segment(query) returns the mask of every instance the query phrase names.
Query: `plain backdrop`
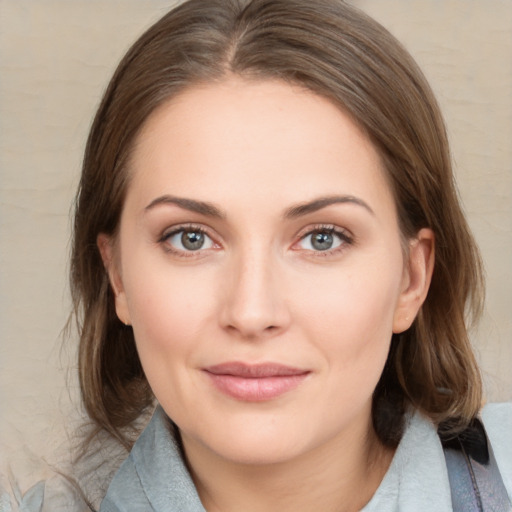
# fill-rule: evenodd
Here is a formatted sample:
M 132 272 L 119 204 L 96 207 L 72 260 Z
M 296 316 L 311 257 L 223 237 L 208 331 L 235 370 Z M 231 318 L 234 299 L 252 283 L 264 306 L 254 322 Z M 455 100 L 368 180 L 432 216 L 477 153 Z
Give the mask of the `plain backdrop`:
M 83 147 L 93 114 L 116 63 L 136 37 L 169 9 L 173 2 L 158 0 L 0 0 L 0 435 L 3 453 L 20 479 L 30 482 L 40 469 L 39 459 L 53 460 L 66 446 L 69 427 L 77 417 L 76 383 L 74 354 L 76 339 L 72 335 L 62 348 L 62 332 L 70 310 L 67 282 L 71 204 L 79 176 Z M 512 0 L 353 0 L 355 4 L 379 20 L 401 40 L 419 62 L 431 82 L 444 111 L 451 140 L 457 178 L 464 207 L 482 251 L 487 273 L 488 290 L 486 314 L 478 331 L 472 335 L 484 375 L 488 400 L 512 400 Z

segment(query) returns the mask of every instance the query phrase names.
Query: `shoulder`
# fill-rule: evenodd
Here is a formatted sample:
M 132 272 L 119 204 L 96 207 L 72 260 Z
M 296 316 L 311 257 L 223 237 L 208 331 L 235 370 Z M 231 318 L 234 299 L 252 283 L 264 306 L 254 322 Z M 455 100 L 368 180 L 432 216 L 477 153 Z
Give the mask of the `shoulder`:
M 512 402 L 489 404 L 483 408 L 481 415 L 492 449 L 508 494 L 512 497 Z
M 110 485 L 107 493 L 101 504 L 100 512 L 128 512 L 132 510 L 153 510 L 148 502 L 131 456 L 129 456 L 116 474 Z
M 504 430 L 509 435 L 507 436 L 510 440 L 510 429 L 507 429 L 507 426 L 510 427 L 512 420 L 512 402 L 505 402 L 501 403 L 491 403 L 484 406 L 481 415 L 486 427 L 496 433 Z
M 88 444 L 89 449 L 78 457 L 78 445 L 73 438 L 69 437 L 54 452 L 50 461 L 32 452 L 26 446 L 17 446 L 17 451 L 0 446 L 0 512 L 90 512 L 98 509 L 109 483 L 126 455 L 117 444 L 99 438 Z
M 101 505 L 100 512 L 126 512 L 134 510 L 142 510 L 147 511 L 160 510 L 181 512 L 185 510 L 189 512 L 204 512 L 194 484 L 181 455 L 179 436 L 162 409 L 158 406 L 153 417 L 135 444 L 128 458 L 123 464 L 112 481 Z
M 91 510 L 87 504 L 69 481 L 59 475 L 45 480 L 41 480 L 25 491 L 21 490 L 18 484 L 15 480 L 11 479 L 6 483 L 5 478 L 0 487 L 0 512 L 83 512 Z
M 435 426 L 429 418 L 423 415 L 418 411 L 412 411 L 405 417 L 405 429 L 402 437 L 389 468 L 374 496 L 362 511 L 367 512 L 395 512 L 402 510 L 420 512 L 452 512 L 450 488 L 443 450 Z

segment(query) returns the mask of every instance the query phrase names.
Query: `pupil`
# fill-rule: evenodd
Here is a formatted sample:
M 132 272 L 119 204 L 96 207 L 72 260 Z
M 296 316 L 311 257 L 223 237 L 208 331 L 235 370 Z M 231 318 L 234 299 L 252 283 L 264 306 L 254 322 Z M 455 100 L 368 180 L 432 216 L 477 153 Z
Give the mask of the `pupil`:
M 189 250 L 198 250 L 203 246 L 204 242 L 204 234 L 199 232 L 184 232 L 182 235 L 181 240 L 184 247 Z
M 332 234 L 323 232 L 318 232 L 313 235 L 312 240 L 312 246 L 316 249 L 321 251 L 330 249 L 333 244 L 333 238 Z

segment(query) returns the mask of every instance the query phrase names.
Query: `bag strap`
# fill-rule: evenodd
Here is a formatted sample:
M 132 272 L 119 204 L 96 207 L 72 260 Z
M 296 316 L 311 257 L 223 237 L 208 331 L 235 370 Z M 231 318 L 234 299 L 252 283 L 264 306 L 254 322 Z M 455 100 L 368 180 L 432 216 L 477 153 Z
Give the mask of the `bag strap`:
M 453 512 L 512 512 L 512 504 L 508 496 L 493 453 L 491 445 L 488 439 L 482 422 L 476 417 L 471 423 L 466 430 L 454 437 L 444 435 L 441 431 L 439 434 L 444 451 L 448 472 L 451 491 Z

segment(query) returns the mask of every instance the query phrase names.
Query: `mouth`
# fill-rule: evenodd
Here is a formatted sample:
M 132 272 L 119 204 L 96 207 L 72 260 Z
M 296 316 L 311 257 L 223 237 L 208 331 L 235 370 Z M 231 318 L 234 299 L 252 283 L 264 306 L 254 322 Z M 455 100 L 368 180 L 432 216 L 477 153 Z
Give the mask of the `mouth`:
M 260 402 L 274 399 L 296 388 L 310 375 L 311 371 L 275 363 L 249 364 L 238 362 L 229 362 L 204 368 L 204 372 L 216 389 L 234 399 L 251 402 Z

